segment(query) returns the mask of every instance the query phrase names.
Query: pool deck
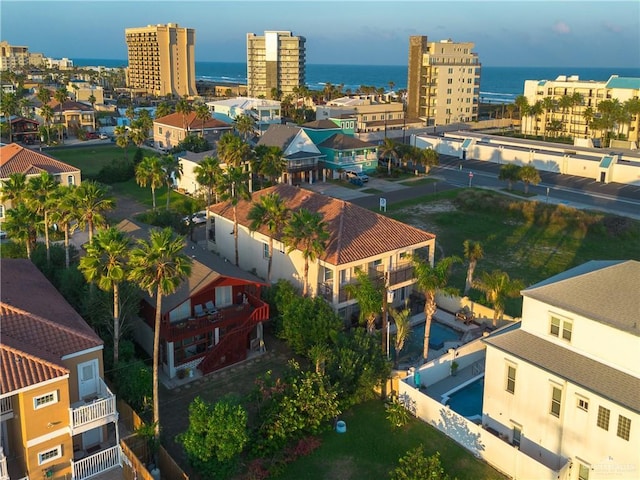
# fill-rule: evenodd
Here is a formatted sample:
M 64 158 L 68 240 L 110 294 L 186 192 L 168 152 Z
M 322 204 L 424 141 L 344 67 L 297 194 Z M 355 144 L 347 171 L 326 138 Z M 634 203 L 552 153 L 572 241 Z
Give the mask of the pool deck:
M 441 401 L 442 395 L 470 380 L 479 375 L 476 367 L 475 369 L 473 364 L 469 366 L 458 370 L 456 376 L 450 376 L 432 385 L 422 389 L 422 392 L 426 393 L 428 396 L 438 401 Z

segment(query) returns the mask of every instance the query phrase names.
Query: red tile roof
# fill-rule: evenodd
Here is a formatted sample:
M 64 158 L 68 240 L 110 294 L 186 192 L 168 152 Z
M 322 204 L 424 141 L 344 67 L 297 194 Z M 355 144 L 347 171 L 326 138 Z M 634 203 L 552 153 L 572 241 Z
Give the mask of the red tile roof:
M 202 120 L 198 119 L 195 112 L 192 112 L 183 119 L 183 115 L 180 113 L 173 113 L 154 120 L 154 123 L 162 124 L 176 128 L 183 129 L 185 124 L 186 124 L 188 130 L 198 131 L 202 129 Z M 219 120 L 211 118 L 204 122 L 204 129 L 230 129 L 231 125 Z
M 285 185 L 278 185 L 253 193 L 251 202 L 242 200 L 237 206 L 237 216 L 239 224 L 249 228 L 248 213 L 253 202 L 259 201 L 261 196 L 271 193 L 278 193 L 290 210 L 305 208 L 313 212 L 320 212 L 328 226 L 330 234 L 326 252 L 320 259 L 335 266 L 362 260 L 394 250 L 418 245 L 422 246 L 435 238 L 435 235 L 405 224 L 348 202 L 312 192 L 302 188 Z M 233 220 L 233 211 L 229 202 L 223 202 L 211 206 L 210 211 L 230 220 Z M 268 229 L 263 225 L 258 232 L 268 236 Z M 276 239 L 281 239 L 281 235 L 276 235 Z
M 7 178 L 14 173 L 23 173 L 27 175 L 38 174 L 44 171 L 51 173 L 53 175 L 64 173 L 70 173 L 79 172 L 79 169 L 55 159 L 46 154 L 35 151 L 21 146 L 15 143 L 0 147 L 0 178 Z
M 62 104 L 53 98 L 48 104 L 54 112 L 59 112 L 74 111 L 93 112 L 93 108 L 82 103 L 71 100 L 65 100 Z
M 23 352 L 22 349 L 15 349 L 3 343 L 0 346 L 0 394 L 4 395 L 34 385 L 69 374 L 69 370 L 64 367 L 41 359 Z

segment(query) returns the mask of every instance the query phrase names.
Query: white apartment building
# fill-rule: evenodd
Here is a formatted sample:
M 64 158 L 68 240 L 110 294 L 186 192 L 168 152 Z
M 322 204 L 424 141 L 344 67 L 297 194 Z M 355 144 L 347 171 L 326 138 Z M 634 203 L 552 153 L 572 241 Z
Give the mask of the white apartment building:
M 247 33 L 247 89 L 249 97 L 273 98 L 272 89 L 282 92 L 283 96 L 294 93 L 294 88 L 305 85 L 305 70 L 306 52 L 305 48 L 306 38 L 301 36 L 294 36 L 291 31 L 265 31 L 263 36 L 258 36 L 253 33 Z
M 545 98 L 551 98 L 557 104 L 552 111 L 543 109 L 539 115 L 531 116 L 524 116 L 521 123 L 521 130 L 523 134 L 570 136 L 576 138 L 601 138 L 604 132 L 591 129 L 588 124 L 592 118 L 584 113 L 589 110 L 596 116 L 598 112 L 598 105 L 605 100 L 616 100 L 622 104 L 630 100 L 640 98 L 640 78 L 620 77 L 614 74 L 606 81 L 581 80 L 577 75 L 560 75 L 554 80 L 526 80 L 524 84 L 524 95 L 527 99 L 530 106 L 540 102 L 544 102 Z M 636 113 L 629 116 L 628 122 L 622 121 L 616 123 L 616 132 L 625 135 L 628 141 L 638 143 L 640 126 L 640 115 Z M 555 121 L 561 122 L 561 130 L 553 133 L 548 126 Z M 577 95 L 581 100 L 574 103 L 562 103 Z
M 616 478 L 637 479 L 640 475 L 640 325 L 640 300 L 637 294 L 637 286 L 640 279 L 640 261 L 591 261 L 531 286 L 523 291 L 523 309 L 521 327 L 487 338 L 482 424 L 531 457 L 554 469 L 564 464 L 571 466 L 562 478 L 585 480 Z
M 475 45 L 470 42 L 455 43 L 450 39 L 437 42 L 429 42 L 426 36 L 410 36 L 409 43 L 407 95 L 407 118 L 423 118 L 427 126 L 444 125 L 452 123 L 477 121 L 478 115 L 478 108 L 481 66 L 477 54 L 472 51 Z
M 222 116 L 221 120 L 231 123 L 240 115 L 249 115 L 255 122 L 255 129 L 261 133 L 267 130 L 268 126 L 272 124 L 280 124 L 282 120 L 281 117 L 281 102 L 273 100 L 243 97 L 237 97 L 223 100 L 208 102 L 206 104 L 213 115 L 217 117 Z

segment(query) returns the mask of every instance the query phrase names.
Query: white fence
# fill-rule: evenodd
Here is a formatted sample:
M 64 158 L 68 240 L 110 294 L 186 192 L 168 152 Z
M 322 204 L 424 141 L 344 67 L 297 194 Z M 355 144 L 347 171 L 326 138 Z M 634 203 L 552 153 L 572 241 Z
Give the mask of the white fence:
M 498 470 L 516 479 L 546 480 L 569 479 L 569 470 L 566 463 L 560 471 L 556 471 L 538 462 L 515 447 L 458 414 L 446 406 L 422 393 L 402 379 L 399 383 L 399 399 L 415 416 L 442 432 L 468 450 L 477 457 L 484 460 Z
M 103 450 L 85 458 L 75 461 L 71 460 L 71 463 L 73 475 L 73 480 L 83 480 L 108 470 L 112 468 L 121 466 L 121 453 L 120 446 L 116 446 Z

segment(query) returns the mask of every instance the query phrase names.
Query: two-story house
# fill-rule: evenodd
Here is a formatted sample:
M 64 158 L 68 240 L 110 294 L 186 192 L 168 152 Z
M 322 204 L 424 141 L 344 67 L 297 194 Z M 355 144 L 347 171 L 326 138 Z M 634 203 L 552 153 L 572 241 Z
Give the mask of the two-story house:
M 349 170 L 358 172 L 371 173 L 376 171 L 378 164 L 378 148 L 375 144 L 363 141 L 352 136 L 346 135 L 341 133 L 337 133 L 317 145 L 319 150 L 324 154 L 323 164 L 325 168 L 329 169 L 331 173 L 331 178 L 337 178 L 340 172 Z
M 61 103 L 56 100 L 51 100 L 48 105 L 52 108 L 54 114 L 53 121 L 54 124 L 60 124 L 64 127 L 65 133 L 73 132 L 79 129 L 87 131 L 93 131 L 96 124 L 95 119 L 95 112 L 92 106 L 77 101 L 67 100 Z M 41 108 L 36 108 L 35 113 L 41 118 L 43 118 Z
M 224 133 L 232 130 L 232 126 L 229 124 L 217 119 L 211 118 L 203 120 L 198 118 L 194 111 L 185 115 L 177 112 L 155 119 L 153 123 L 153 140 L 155 148 L 168 149 L 175 147 L 189 135 L 195 135 L 202 136 L 212 145 L 216 143 Z
M 46 478 L 82 480 L 110 470 L 118 471 L 121 467 L 121 454 L 118 435 L 116 399 L 103 380 L 103 342 L 37 268 L 33 263 L 24 259 L 2 259 L 0 281 L 1 289 L 0 314 L 2 318 L 2 334 L 0 343 L 0 479 L 33 479 Z
M 611 478 L 638 479 L 640 474 L 640 302 L 637 289 L 640 279 L 640 261 L 591 261 L 522 290 L 523 310 L 520 328 L 510 329 L 487 338 L 482 424 L 528 455 L 555 471 L 568 461 L 571 466 L 567 478 L 585 480 Z
M 364 271 L 376 278 L 387 277 L 387 289 L 393 296 L 393 303 L 398 305 L 409 299 L 415 282 L 411 257 L 419 249 L 433 263 L 435 244 L 435 235 L 384 216 L 345 201 L 336 199 L 301 188 L 282 184 L 253 193 L 250 201 L 240 201 L 237 206 L 239 257 L 240 267 L 247 271 L 255 270 L 262 279 L 267 277 L 269 250 L 268 246 L 270 233 L 265 225 L 255 231 L 251 231 L 248 215 L 252 205 L 264 195 L 277 193 L 291 211 L 303 208 L 321 214 L 328 228 L 329 236 L 325 252 L 309 265 L 308 284 L 310 295 L 322 295 L 344 319 L 349 320 L 357 307 L 355 300 L 348 297 L 345 286 L 356 281 L 358 271 Z M 281 231 L 274 236 L 274 246 L 271 280 L 286 279 L 301 287 L 304 277 L 304 259 L 301 250 L 288 251 Z M 209 207 L 214 219 L 215 234 L 212 244 L 220 255 L 228 259 L 235 259 L 234 235 L 230 235 L 234 230 L 234 212 L 230 202 L 222 202 Z
M 47 154 L 26 148 L 15 143 L 0 147 L 0 194 L 1 192 L 3 183 L 13 174 L 18 173 L 25 174 L 27 178 L 38 176 L 43 172 L 47 172 L 53 175 L 54 179 L 62 185 L 79 185 L 81 181 L 81 171 L 77 168 L 55 159 Z M 11 200 L 6 200 L 0 204 L 0 222 L 4 221 L 6 213 L 11 207 Z

